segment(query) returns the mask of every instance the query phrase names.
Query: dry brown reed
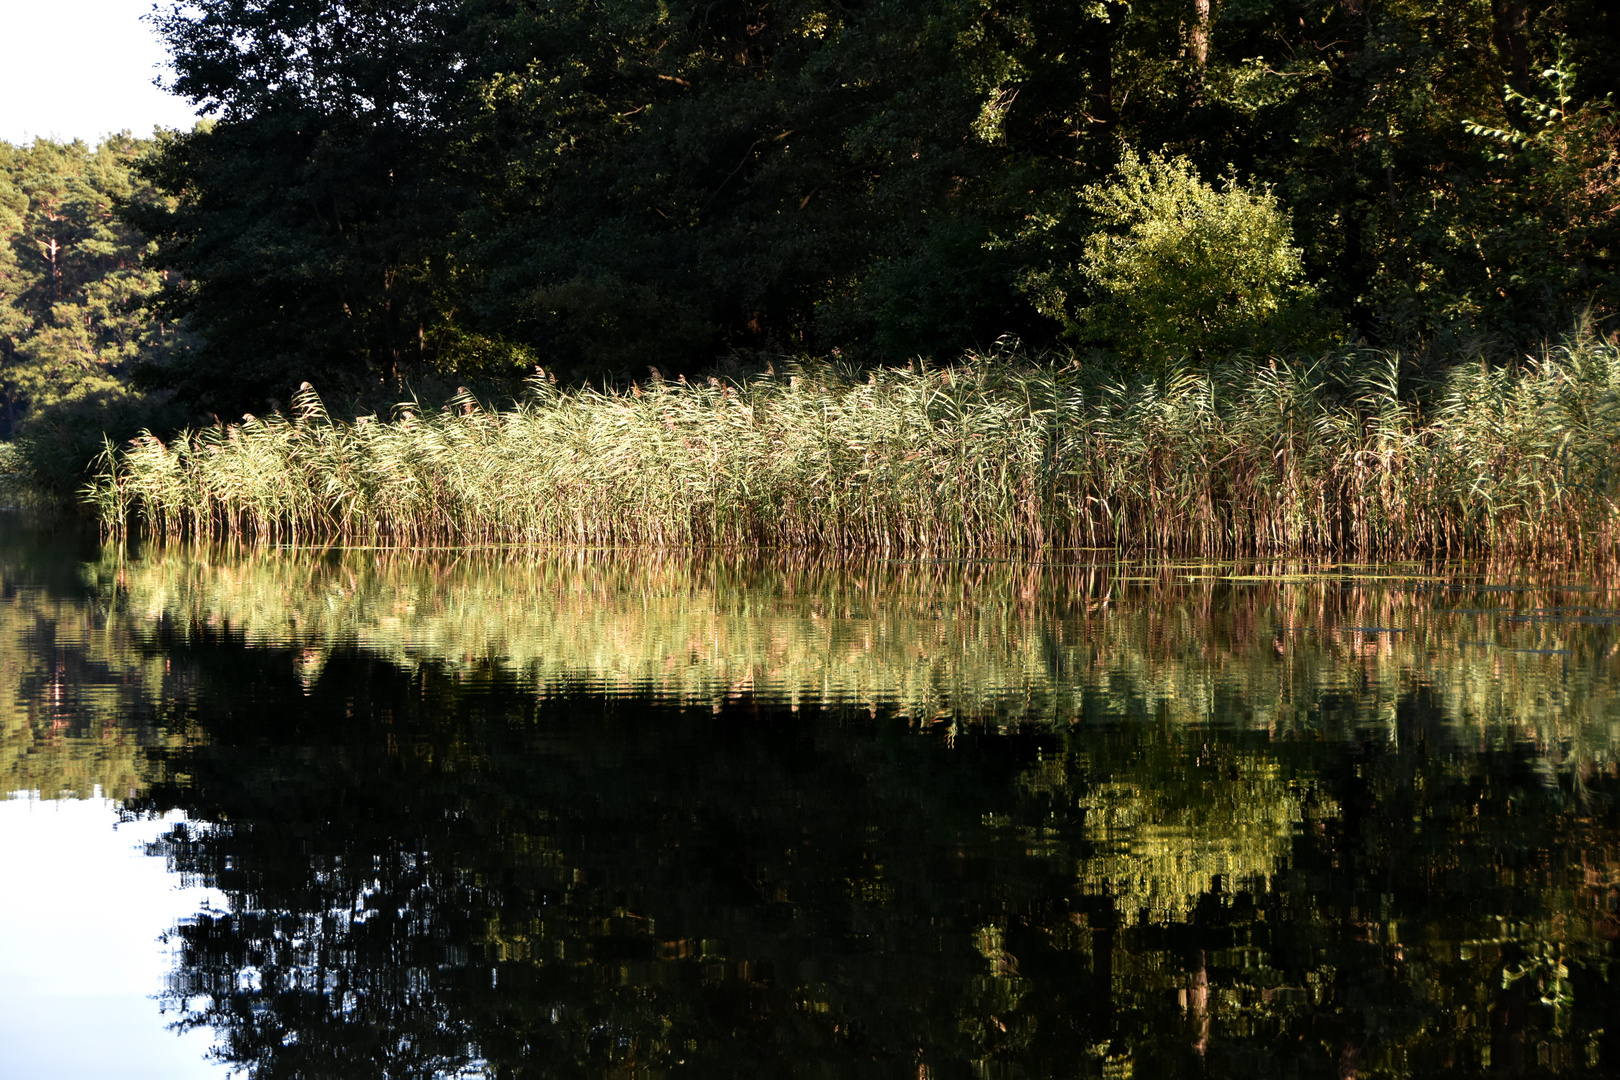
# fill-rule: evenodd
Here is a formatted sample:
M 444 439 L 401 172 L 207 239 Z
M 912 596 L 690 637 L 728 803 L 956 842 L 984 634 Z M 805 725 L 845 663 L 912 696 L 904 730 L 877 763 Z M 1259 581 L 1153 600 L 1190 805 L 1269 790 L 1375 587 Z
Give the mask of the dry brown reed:
M 1219 555 L 1280 552 L 1374 557 L 1477 554 L 1542 559 L 1612 557 L 1620 537 L 1620 347 L 1588 335 L 1515 365 L 1463 364 L 1418 385 L 1395 354 L 1362 351 L 1306 360 L 1247 362 L 1134 382 L 1082 364 L 1040 364 L 1006 351 L 970 356 L 958 365 L 851 373 L 812 367 L 735 382 L 653 381 L 621 391 L 561 390 L 541 374 L 513 408 L 492 411 L 464 392 L 439 411 L 401 405 L 393 419 L 334 420 L 307 386 L 290 412 L 185 433 L 166 443 L 147 434 L 107 454 L 85 496 L 110 528 L 269 542 L 407 545 L 529 544 L 822 548 L 936 555 L 1094 548 Z

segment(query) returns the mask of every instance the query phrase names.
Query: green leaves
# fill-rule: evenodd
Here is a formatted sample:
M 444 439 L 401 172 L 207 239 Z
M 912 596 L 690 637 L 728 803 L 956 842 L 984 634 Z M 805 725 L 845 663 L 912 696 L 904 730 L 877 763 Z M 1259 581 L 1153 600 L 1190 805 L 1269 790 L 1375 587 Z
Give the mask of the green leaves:
M 1529 79 L 1528 92 L 1509 85 L 1502 86 L 1503 110 L 1518 123 L 1503 127 L 1469 121 L 1462 126 L 1472 137 L 1494 145 L 1493 162 L 1504 174 L 1497 183 L 1484 187 L 1478 202 L 1490 213 L 1468 232 L 1489 275 L 1521 291 L 1532 290 L 1599 307 L 1611 304 L 1620 254 L 1620 221 L 1613 210 L 1620 191 L 1620 129 L 1612 110 L 1612 94 L 1582 102 L 1576 96 L 1577 74 L 1567 54 L 1567 43 L 1559 42 L 1559 61 Z
M 31 412 L 81 400 L 102 400 L 125 393 L 129 365 L 183 347 L 181 334 L 156 320 L 148 307 L 161 287 L 161 275 L 142 264 L 148 244 L 118 216 L 118 206 L 134 197 L 155 197 L 134 178 L 131 164 L 153 144 L 120 134 L 95 147 L 39 140 L 25 148 L 0 144 L 0 397 L 6 405 L 5 427 L 10 429 Z
M 1064 215 L 1081 215 L 1095 225 L 1065 268 L 1025 278 L 1025 287 L 1045 314 L 1064 320 L 1071 334 L 1097 342 L 1158 369 L 1189 356 L 1213 358 L 1237 350 L 1272 350 L 1311 345 L 1320 334 L 1312 307 L 1316 292 L 1304 279 L 1302 252 L 1295 246 L 1287 215 L 1269 190 L 1250 191 L 1229 177 L 1221 190 L 1203 182 L 1187 157 L 1142 156 L 1127 147 L 1111 181 L 1082 188 L 1064 212 L 1034 221 L 1030 230 L 1054 231 Z M 1091 304 L 1076 302 L 1076 295 L 1093 297 Z
M 1552 4 L 1534 25 L 1496 25 L 1506 14 L 1484 5 L 1229 2 L 969 0 L 672 4 L 643 0 L 207 0 L 155 17 L 175 57 L 178 90 L 218 117 L 216 126 L 167 141 L 143 174 L 178 201 L 134 213 L 179 281 L 164 308 L 203 336 L 201 348 L 173 363 L 143 364 L 144 382 L 226 415 L 284 396 L 304 378 L 346 395 L 398 391 L 403 379 L 446 371 L 514 376 L 537 356 L 573 380 L 635 378 L 647 364 L 695 372 L 733 351 L 844 356 L 862 364 L 959 355 L 1010 334 L 1039 347 L 1069 333 L 1136 366 L 1242 350 L 1314 349 L 1338 332 L 1413 349 L 1476 331 L 1516 342 L 1558 332 L 1580 306 L 1614 310 L 1616 141 L 1599 96 L 1614 69 L 1605 18 L 1573 0 Z M 1121 144 L 1156 154 L 1114 172 Z M 1481 155 L 1482 136 L 1507 154 Z

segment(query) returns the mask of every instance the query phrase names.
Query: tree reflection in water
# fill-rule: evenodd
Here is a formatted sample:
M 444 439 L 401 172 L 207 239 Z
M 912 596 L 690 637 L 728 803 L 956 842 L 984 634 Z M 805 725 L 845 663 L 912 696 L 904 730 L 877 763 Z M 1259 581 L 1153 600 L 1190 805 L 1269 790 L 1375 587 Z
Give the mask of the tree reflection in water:
M 1609 774 L 1548 776 L 1529 749 L 1482 750 L 1453 740 L 1434 703 L 1419 694 L 1397 704 L 1398 740 L 1317 740 L 1164 724 L 1105 724 L 922 736 L 894 718 L 738 704 L 715 713 L 632 699 L 535 695 L 505 675 L 469 682 L 427 664 L 409 673 L 354 651 L 334 654 L 319 688 L 306 695 L 285 656 L 197 638 L 176 651 L 198 670 L 210 735 L 146 793 L 144 809 L 179 807 L 216 828 L 174 834 L 163 847 L 178 868 L 231 894 L 232 912 L 178 930 L 184 957 L 174 988 L 189 1018 L 219 1031 L 228 1058 L 268 1076 L 580 1075 L 1174 1075 L 1461 1075 L 1482 1070 L 1580 1072 L 1614 1053 L 1609 965 L 1617 861 Z
M 1442 584 L 1149 585 L 1136 597 L 1120 580 L 1070 581 L 1030 600 L 1016 585 L 870 578 L 859 590 L 835 584 L 620 581 L 518 570 L 503 601 L 499 567 L 356 572 L 352 561 L 194 559 L 172 554 L 88 565 L 82 598 L 103 620 L 87 645 L 149 734 L 116 764 L 134 811 L 184 810 L 193 821 L 157 845 L 177 869 L 228 894 L 230 910 L 174 930 L 181 957 L 169 1002 L 218 1034 L 222 1056 L 261 1077 L 570 1076 L 1038 1077 L 1610 1075 L 1620 1057 L 1620 995 L 1610 977 L 1619 883 L 1614 622 L 1596 597 L 1458 591 Z M 51 745 L 40 722 L 18 719 L 5 738 L 35 749 Z

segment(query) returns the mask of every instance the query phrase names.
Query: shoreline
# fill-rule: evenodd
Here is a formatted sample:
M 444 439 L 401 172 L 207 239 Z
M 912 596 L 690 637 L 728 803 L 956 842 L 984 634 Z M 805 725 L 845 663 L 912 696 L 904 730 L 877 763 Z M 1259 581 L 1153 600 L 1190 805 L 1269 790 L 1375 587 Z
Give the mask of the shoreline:
M 1265 556 L 1607 558 L 1620 542 L 1620 346 L 1587 338 L 1513 369 L 1466 363 L 1422 380 L 1403 376 L 1399 354 L 1364 351 L 1296 361 L 1243 362 L 1131 381 L 1105 369 L 998 355 L 970 356 L 957 365 L 845 373 L 813 367 L 737 381 L 657 381 L 618 390 L 564 389 L 537 375 L 523 400 L 494 411 L 464 392 L 436 412 L 408 402 L 392 418 L 333 419 L 311 387 L 296 394 L 291 412 L 182 433 L 166 443 L 147 434 L 104 455 L 83 497 L 107 530 L 261 543 L 359 543 L 381 545 L 552 544 L 751 549 L 798 548 L 924 557 L 1029 554 L 1081 548 L 1202 557 Z

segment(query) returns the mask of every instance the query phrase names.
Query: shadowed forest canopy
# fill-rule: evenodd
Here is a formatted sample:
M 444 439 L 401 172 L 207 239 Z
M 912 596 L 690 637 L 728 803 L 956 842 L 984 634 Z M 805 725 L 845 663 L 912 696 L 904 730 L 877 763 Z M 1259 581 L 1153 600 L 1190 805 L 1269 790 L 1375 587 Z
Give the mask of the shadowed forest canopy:
M 214 121 L 161 144 L 141 172 L 174 202 L 132 203 L 128 216 L 158 242 L 155 266 L 173 271 L 164 309 L 200 335 L 200 348 L 144 362 L 141 378 L 223 414 L 287 393 L 300 381 L 356 392 L 427 372 L 500 375 L 542 363 L 578 378 L 690 369 L 739 353 L 829 354 L 875 363 L 956 354 L 1007 334 L 1132 356 L 1145 351 L 1125 338 L 1159 302 L 1132 301 L 1131 267 L 1159 291 L 1186 258 L 1193 277 L 1225 265 L 1276 268 L 1210 310 L 1288 313 L 1287 327 L 1169 312 L 1155 339 L 1189 351 L 1305 347 L 1361 339 L 1410 347 L 1465 337 L 1534 341 L 1615 304 L 1617 147 L 1608 89 L 1620 83 L 1620 15 L 1604 0 L 1482 0 L 1440 5 L 1414 0 L 776 0 L 194 0 L 151 17 L 173 54 L 177 89 Z M 1200 241 L 1131 254 L 1132 237 L 1159 234 L 1101 211 L 1137 161 L 1158 160 L 1188 187 L 1177 229 L 1237 244 L 1265 236 L 1266 252 L 1198 254 Z M 1104 274 L 1087 265 L 1087 252 L 1115 252 Z M 1201 206 L 1240 216 L 1200 227 Z

